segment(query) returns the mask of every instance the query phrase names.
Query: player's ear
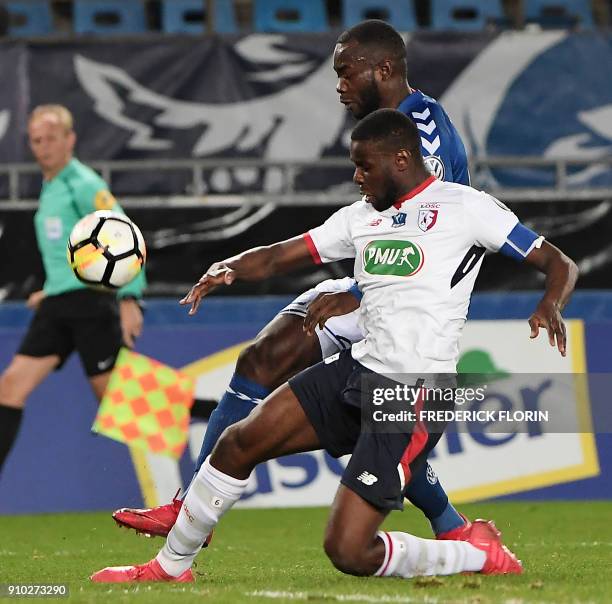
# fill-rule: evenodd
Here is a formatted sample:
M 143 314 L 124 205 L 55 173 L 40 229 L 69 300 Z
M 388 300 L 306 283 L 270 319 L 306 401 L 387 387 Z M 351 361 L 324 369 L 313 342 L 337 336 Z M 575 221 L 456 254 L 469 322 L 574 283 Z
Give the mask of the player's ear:
M 76 142 L 76 134 L 74 130 L 70 130 L 67 135 L 69 145 L 72 149 L 75 146 Z
M 395 156 L 395 162 L 396 166 L 399 171 L 405 171 L 408 167 L 410 163 L 412 154 L 409 150 L 405 149 L 400 149 Z
M 385 81 L 390 79 L 392 75 L 393 71 L 393 67 L 391 61 L 386 59 L 376 64 L 376 70 L 378 71 L 381 81 Z

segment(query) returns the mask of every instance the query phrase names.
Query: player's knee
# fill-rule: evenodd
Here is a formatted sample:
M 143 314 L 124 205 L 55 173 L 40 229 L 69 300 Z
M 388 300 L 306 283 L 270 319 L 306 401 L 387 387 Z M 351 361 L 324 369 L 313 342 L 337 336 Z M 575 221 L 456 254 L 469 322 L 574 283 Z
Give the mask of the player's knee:
M 236 372 L 240 375 L 245 377 L 267 388 L 274 388 L 277 386 L 287 361 L 286 355 L 287 351 L 285 347 L 278 345 L 277 338 L 273 335 L 267 334 L 257 338 L 253 343 L 248 346 L 240 353 L 236 367 Z M 283 352 L 283 359 L 278 352 Z
M 364 556 L 358 544 L 354 543 L 352 539 L 334 534 L 330 534 L 326 536 L 324 544 L 325 552 L 336 569 L 346 574 L 362 576 L 370 574 L 367 561 Z
M 235 426 L 229 426 L 223 431 L 216 444 L 214 450 L 215 454 L 230 459 L 234 459 L 238 457 L 240 450 L 238 439 L 235 428 Z
M 213 451 L 213 462 L 217 459 L 223 460 L 223 465 L 231 466 L 231 471 L 240 473 L 247 472 L 248 474 L 254 465 L 252 458 L 252 449 L 247 442 L 242 427 L 238 424 L 234 424 L 225 429 L 219 439 Z

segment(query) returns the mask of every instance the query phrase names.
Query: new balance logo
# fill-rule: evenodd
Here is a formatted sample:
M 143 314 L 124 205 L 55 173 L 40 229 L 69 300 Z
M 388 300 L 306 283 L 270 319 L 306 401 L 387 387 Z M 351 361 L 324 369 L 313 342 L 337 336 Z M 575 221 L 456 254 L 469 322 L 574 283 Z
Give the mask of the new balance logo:
M 374 485 L 373 484 L 378 481 L 378 477 L 375 476 L 366 471 L 362 472 L 356 479 L 368 486 Z

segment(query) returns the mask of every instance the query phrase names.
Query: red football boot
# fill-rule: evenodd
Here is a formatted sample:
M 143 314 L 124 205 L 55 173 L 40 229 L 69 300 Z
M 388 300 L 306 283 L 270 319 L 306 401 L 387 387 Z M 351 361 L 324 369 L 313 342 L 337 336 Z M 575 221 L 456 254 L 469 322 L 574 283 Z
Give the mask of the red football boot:
M 154 559 L 144 564 L 132 566 L 126 566 L 108 567 L 96 572 L 90 576 L 90 580 L 94 582 L 105 583 L 157 582 L 170 582 L 183 583 L 194 582 L 194 577 L 190 568 L 177 577 L 170 576 L 163 570 L 155 558 Z
M 178 499 L 179 490 L 175 495 L 171 503 L 152 508 L 143 509 L 137 508 L 123 508 L 115 511 L 112 516 L 116 523 L 120 526 L 133 529 L 138 533 L 150 537 L 157 536 L 166 537 L 175 523 L 184 500 Z M 212 531 L 207 537 L 204 543 L 204 547 L 207 547 L 212 538 Z
M 436 535 L 436 540 L 448 540 L 467 541 L 469 538 L 469 536 L 472 525 L 468 518 L 460 512 L 459 515 L 464 519 L 464 524 L 454 529 Z
M 467 541 L 477 548 L 485 552 L 487 557 L 484 565 L 480 572 L 483 574 L 493 575 L 502 574 L 521 574 L 523 570 L 522 564 L 510 550 L 502 544 L 500 531 L 496 527 L 493 521 L 488 521 L 477 519 L 472 523 L 469 537 Z
M 149 537 L 156 536 L 166 537 L 175 523 L 183 503 L 183 500 L 177 498 L 179 491 L 178 491 L 170 504 L 162 505 L 157 507 L 144 509 L 134 508 L 123 508 L 114 512 L 112 516 L 116 523 L 121 526 L 134 529 L 138 533 L 143 534 Z

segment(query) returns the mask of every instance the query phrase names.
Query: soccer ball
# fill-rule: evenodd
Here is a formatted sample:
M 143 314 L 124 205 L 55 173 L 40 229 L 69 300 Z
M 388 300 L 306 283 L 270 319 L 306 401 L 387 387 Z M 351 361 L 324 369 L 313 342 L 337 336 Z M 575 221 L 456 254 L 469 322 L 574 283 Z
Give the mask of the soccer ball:
M 68 240 L 67 251 L 68 261 L 74 273 L 79 280 L 92 287 L 112 290 L 122 287 L 134 279 L 142 269 L 146 258 L 146 250 L 143 237 L 138 227 L 124 214 L 106 210 L 101 210 L 85 216 L 74 226 Z

